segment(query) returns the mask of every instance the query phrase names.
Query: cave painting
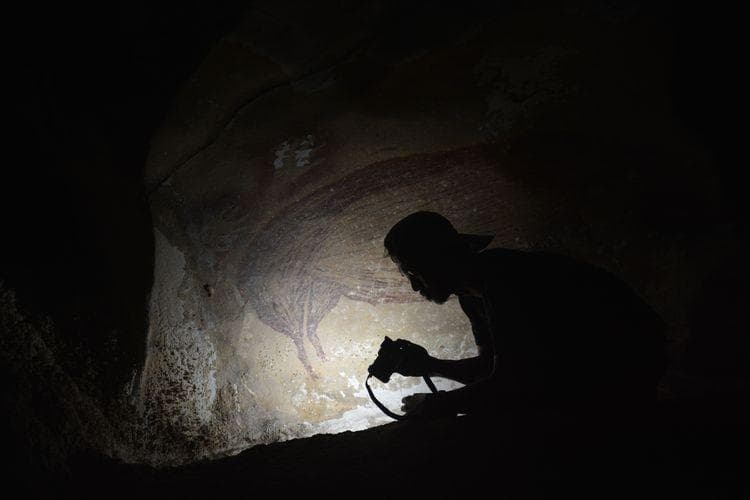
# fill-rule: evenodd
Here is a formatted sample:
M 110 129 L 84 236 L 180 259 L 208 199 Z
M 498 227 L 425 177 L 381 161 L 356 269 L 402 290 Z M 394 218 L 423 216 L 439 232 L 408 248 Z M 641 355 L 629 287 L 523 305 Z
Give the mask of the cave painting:
M 260 228 L 249 241 L 239 266 L 237 282 L 240 293 L 262 322 L 293 341 L 299 360 L 310 377 L 316 378 L 304 342 L 306 337 L 322 362 L 327 358 L 317 334 L 318 325 L 343 297 L 374 304 L 386 302 L 411 302 L 419 299 L 383 252 L 382 239 L 391 225 L 407 214 L 419 209 L 430 209 L 445 214 L 461 231 L 496 235 L 496 242 L 515 241 L 520 235 L 518 227 L 512 223 L 521 213 L 533 211 L 531 197 L 522 195 L 519 187 L 501 176 L 497 162 L 477 147 L 447 152 L 411 156 L 388 160 L 362 168 L 293 202 Z

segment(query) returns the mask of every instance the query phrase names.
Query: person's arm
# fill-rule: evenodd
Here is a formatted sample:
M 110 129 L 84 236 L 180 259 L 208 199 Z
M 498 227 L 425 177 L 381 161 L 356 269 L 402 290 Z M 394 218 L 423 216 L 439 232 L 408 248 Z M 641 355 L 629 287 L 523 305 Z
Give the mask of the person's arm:
M 418 415 L 431 416 L 452 415 L 471 412 L 495 399 L 498 388 L 497 354 L 483 303 L 472 298 L 460 298 L 460 305 L 469 318 L 479 353 L 476 357 L 460 360 L 442 360 L 430 357 L 428 366 L 430 375 L 445 377 L 466 384 L 461 388 L 428 395 L 409 401 L 410 398 L 405 398 L 403 410 L 409 413 L 411 409 Z
M 490 403 L 498 390 L 498 383 L 493 372 L 491 374 L 475 382 L 460 388 L 449 391 L 441 392 L 435 395 L 429 395 L 435 399 L 431 402 L 437 407 L 433 410 L 438 414 L 446 414 L 469 413 L 476 410 L 480 407 Z
M 451 379 L 464 384 L 472 384 L 489 377 L 492 373 L 494 368 L 494 347 L 491 334 L 489 330 L 482 300 L 471 297 L 460 297 L 459 302 L 462 309 L 469 319 L 478 351 L 478 356 L 459 360 L 442 360 L 431 357 L 428 367 L 430 375 Z
M 478 357 L 460 360 L 433 360 L 437 368 L 443 368 L 442 372 L 433 372 L 434 376 L 440 376 L 468 384 L 463 387 L 449 391 L 442 391 L 437 394 L 420 393 L 403 398 L 401 410 L 416 417 L 434 417 L 455 415 L 461 413 L 470 413 L 492 402 L 498 389 L 495 367 L 495 361 L 482 356 Z
M 475 357 L 457 360 L 447 360 L 430 357 L 428 376 L 433 376 L 447 378 L 465 384 L 472 384 L 490 376 L 492 372 L 493 366 L 492 356 L 488 355 L 481 355 Z

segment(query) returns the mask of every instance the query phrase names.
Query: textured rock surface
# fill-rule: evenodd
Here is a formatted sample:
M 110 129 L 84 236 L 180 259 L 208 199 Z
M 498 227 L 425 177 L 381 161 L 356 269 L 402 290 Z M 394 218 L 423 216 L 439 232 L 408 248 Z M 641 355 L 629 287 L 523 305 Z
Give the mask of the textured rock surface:
M 660 430 L 676 432 L 664 459 L 668 482 L 725 476 L 739 464 L 720 460 L 737 430 L 726 423 L 744 415 L 731 405 L 745 400 L 750 356 L 747 332 L 747 230 L 742 127 L 734 126 L 745 90 L 734 75 L 743 29 L 724 27 L 729 11 L 685 4 L 670 9 L 627 2 L 568 2 L 534 6 L 482 1 L 332 2 L 199 0 L 176 7 L 159 2 L 99 3 L 95 10 L 68 4 L 8 4 L 8 121 L 0 199 L 3 227 L 0 310 L 3 441 L 11 465 L 5 477 L 25 488 L 57 490 L 59 483 L 46 481 L 75 472 L 72 488 L 94 486 L 95 494 L 209 493 L 218 484 L 245 492 L 269 492 L 286 484 L 296 493 L 346 484 L 345 494 L 366 489 L 369 473 L 385 479 L 379 493 L 394 494 L 388 479 L 419 488 L 414 476 L 449 476 L 440 451 L 468 451 L 455 440 L 484 443 L 482 429 L 447 425 L 394 426 L 254 447 L 239 458 L 166 473 L 145 467 L 105 468 L 101 454 L 129 462 L 176 464 L 235 453 L 249 446 L 314 434 L 360 429 L 386 420 L 369 403 L 361 381 L 383 335 L 411 338 L 444 358 L 473 353 L 468 325 L 453 301 L 441 307 L 415 301 L 381 253 L 381 235 L 399 216 L 421 207 L 445 211 L 462 230 L 496 234 L 495 245 L 560 251 L 599 264 L 627 280 L 670 323 L 675 369 L 662 383 L 661 396 L 678 398 Z M 394 408 L 402 395 L 425 388 L 401 378 L 377 391 Z M 408 465 L 410 455 L 432 458 L 415 468 Z M 469 472 L 474 462 L 468 461 L 451 470 Z M 75 457 L 92 453 L 93 464 Z
M 224 2 L 186 4 L 178 13 L 164 4 L 13 4 L 5 14 L 14 21 L 5 32 L 12 47 L 6 56 L 6 70 L 10 96 L 6 107 L 9 126 L 4 143 L 4 165 L 0 187 L 0 211 L 4 233 L 0 250 L 0 280 L 2 284 L 2 316 L 0 368 L 5 388 L 2 398 L 2 436 L 8 467 L 3 478 L 24 488 L 45 487 L 50 476 L 65 475 L 72 457 L 85 450 L 139 461 L 143 426 L 136 425 L 138 386 L 146 351 L 149 295 L 153 278 L 153 227 L 142 174 L 150 139 L 179 81 L 189 74 L 231 6 Z
M 91 395 L 90 390 L 67 372 L 66 360 L 60 358 L 65 351 L 59 345 L 64 341 L 49 318 L 40 319 L 20 309 L 14 293 L 0 283 L 0 349 L 0 375 L 5 382 L 1 405 L 9 438 L 5 449 L 26 451 L 7 462 L 7 477 L 12 478 L 28 474 L 38 474 L 58 481 L 70 476 L 69 463 L 74 456 L 82 451 L 95 449 L 106 455 L 122 457 L 132 460 L 131 443 L 121 432 L 122 428 L 110 421 L 107 411 L 101 407 L 101 401 Z
M 659 33 L 638 17 L 557 11 L 488 11 L 485 20 L 438 8 L 428 14 L 405 9 L 398 23 L 385 6 L 342 9 L 335 2 L 319 4 L 260 2 L 244 14 L 235 29 L 217 42 L 183 88 L 153 141 L 145 174 L 157 233 L 156 284 L 152 298 L 148 364 L 143 376 L 141 397 L 153 429 L 171 428 L 171 434 L 153 460 L 179 461 L 240 449 L 244 446 L 316 433 L 360 429 L 385 421 L 368 401 L 361 382 L 383 336 L 411 338 L 441 357 L 460 358 L 474 353 L 467 322 L 454 302 L 442 307 L 419 303 L 382 252 L 382 236 L 397 219 L 419 208 L 446 213 L 460 230 L 496 235 L 493 245 L 561 251 L 606 267 L 625 279 L 667 318 L 678 346 L 687 334 L 689 302 L 705 271 L 734 250 L 728 234 L 717 224 L 723 209 L 709 159 L 699 145 L 691 145 L 659 97 L 667 78 L 659 64 L 669 55 Z M 391 406 L 417 385 L 403 379 L 382 393 Z M 433 23 L 418 39 L 412 38 L 409 20 Z M 707 238 L 719 242 L 714 249 L 693 244 Z

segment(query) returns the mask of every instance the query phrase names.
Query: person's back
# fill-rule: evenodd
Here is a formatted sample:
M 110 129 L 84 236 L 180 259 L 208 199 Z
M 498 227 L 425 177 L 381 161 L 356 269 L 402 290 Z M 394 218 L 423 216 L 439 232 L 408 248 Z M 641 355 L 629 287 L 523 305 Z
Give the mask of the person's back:
M 495 377 L 508 390 L 543 404 L 599 404 L 607 400 L 624 402 L 654 396 L 656 384 L 664 367 L 662 320 L 625 283 L 602 269 L 559 255 L 492 248 L 478 254 L 485 277 L 482 297 L 460 296 L 461 306 L 472 321 L 477 342 L 482 350 L 491 346 L 498 357 Z

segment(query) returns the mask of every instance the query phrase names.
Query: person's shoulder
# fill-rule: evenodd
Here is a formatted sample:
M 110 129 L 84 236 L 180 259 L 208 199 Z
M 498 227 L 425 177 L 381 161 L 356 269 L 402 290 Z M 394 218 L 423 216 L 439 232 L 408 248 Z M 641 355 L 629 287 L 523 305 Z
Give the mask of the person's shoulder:
M 485 249 L 480 252 L 479 251 L 479 255 L 490 259 L 507 258 L 516 257 L 529 252 L 521 250 L 514 249 L 502 247 L 494 247 L 492 248 Z
M 524 259 L 528 257 L 529 253 L 521 250 L 507 248 L 497 247 L 484 250 L 478 253 L 485 266 L 496 266 L 507 265 Z
M 544 263 L 548 271 L 553 269 L 567 277 L 575 276 L 599 282 L 600 286 L 606 283 L 622 283 L 622 280 L 610 271 L 598 265 L 569 255 L 542 251 L 535 251 L 533 253 L 539 263 Z
M 484 250 L 478 254 L 481 261 L 481 267 L 484 279 L 483 296 L 490 299 L 497 299 L 518 288 L 519 284 L 533 267 L 528 261 L 530 255 L 525 251 L 499 247 Z
M 510 286 L 516 289 L 550 285 L 560 282 L 566 282 L 587 276 L 596 275 L 604 271 L 584 262 L 572 258 L 562 254 L 536 250 L 520 250 L 504 248 L 493 248 L 480 253 L 483 260 L 483 268 L 487 277 L 487 282 L 490 287 L 505 289 Z
M 521 250 L 499 249 L 504 250 L 489 258 L 499 262 L 511 263 L 516 266 L 521 268 L 528 267 L 528 268 L 545 272 L 553 272 L 554 270 L 572 272 L 585 272 L 605 275 L 610 273 L 604 269 L 587 262 L 562 253 L 556 253 L 543 250 Z
M 508 276 L 512 275 L 518 272 L 522 272 L 532 266 L 537 259 L 533 253 L 528 251 L 497 247 L 485 250 L 479 253 L 484 270 L 488 275 L 501 274 Z

